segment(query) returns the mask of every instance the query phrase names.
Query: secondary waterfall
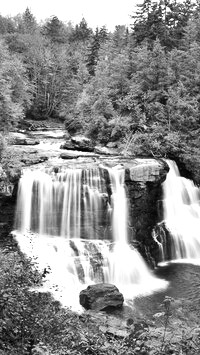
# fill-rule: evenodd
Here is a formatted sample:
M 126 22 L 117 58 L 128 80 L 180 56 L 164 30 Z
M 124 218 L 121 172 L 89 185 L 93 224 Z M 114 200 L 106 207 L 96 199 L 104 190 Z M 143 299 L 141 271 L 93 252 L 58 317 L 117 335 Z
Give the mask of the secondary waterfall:
M 171 259 L 195 259 L 200 258 L 200 190 L 196 187 L 192 181 L 180 176 L 178 168 L 175 162 L 171 161 L 167 161 L 170 168 L 166 181 L 163 184 L 164 199 L 163 203 L 165 224 L 171 236 Z
M 74 306 L 78 304 L 79 291 L 89 284 L 103 282 L 113 283 L 123 292 L 125 297 L 132 298 L 136 293 L 149 292 L 166 286 L 165 282 L 154 278 L 137 250 L 128 245 L 127 226 L 127 216 L 128 212 L 126 196 L 124 185 L 124 170 L 120 165 L 110 169 L 102 168 L 80 169 L 50 169 L 42 171 L 34 171 L 28 170 L 24 171 L 19 183 L 16 213 L 16 237 L 23 252 L 34 259 L 41 270 L 49 270 L 46 279 L 46 287 L 59 296 L 63 304 Z

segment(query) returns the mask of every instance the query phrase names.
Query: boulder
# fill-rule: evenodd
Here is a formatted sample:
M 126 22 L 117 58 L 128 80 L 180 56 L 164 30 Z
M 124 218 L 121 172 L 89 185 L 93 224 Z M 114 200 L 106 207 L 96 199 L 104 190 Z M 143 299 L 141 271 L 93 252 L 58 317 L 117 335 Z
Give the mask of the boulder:
M 29 166 L 39 164 L 44 162 L 48 160 L 48 157 L 47 156 L 43 156 L 35 155 L 37 156 L 32 156 L 21 158 L 20 161 L 27 166 Z
M 68 140 L 60 146 L 60 149 L 73 150 L 74 150 L 73 147 L 71 140 Z
M 101 283 L 99 284 L 91 285 L 87 287 L 87 289 L 81 291 L 79 296 L 80 304 L 86 309 L 90 309 L 98 311 L 105 310 L 120 308 L 122 307 L 124 299 L 123 295 L 121 294 L 116 286 L 111 284 Z
M 110 142 L 106 144 L 106 147 L 111 148 L 117 148 L 118 146 L 117 142 Z
M 70 153 L 66 152 L 64 152 L 60 154 L 60 158 L 68 160 L 69 159 L 75 159 L 79 158 L 79 154 L 71 152 Z
M 119 154 L 115 149 L 106 147 L 97 146 L 96 145 L 94 149 L 95 153 L 102 155 L 109 155 L 107 156 L 119 155 Z
M 169 171 L 169 167 L 168 166 L 164 161 L 153 159 L 142 159 L 136 158 L 138 159 L 134 159 L 134 163 L 137 163 L 129 167 L 129 177 L 131 181 L 143 183 L 152 182 L 158 182 L 160 183 L 164 181 L 166 177 L 167 172 Z
M 60 154 L 60 158 L 64 159 L 68 160 L 66 159 L 71 159 L 86 158 L 88 162 L 92 162 L 88 159 L 95 159 L 99 157 L 99 155 L 98 154 L 94 154 L 90 153 L 89 152 L 84 154 L 83 152 L 64 152 Z
M 76 137 L 72 137 L 69 141 L 68 139 L 64 144 L 62 144 L 60 148 L 62 149 L 75 150 L 87 152 L 91 152 L 94 151 L 94 144 L 92 140 L 83 136 L 74 136 Z
M 29 145 L 33 146 L 34 145 L 38 145 L 40 142 L 37 140 L 30 138 L 25 138 L 15 137 L 11 143 L 13 145 Z

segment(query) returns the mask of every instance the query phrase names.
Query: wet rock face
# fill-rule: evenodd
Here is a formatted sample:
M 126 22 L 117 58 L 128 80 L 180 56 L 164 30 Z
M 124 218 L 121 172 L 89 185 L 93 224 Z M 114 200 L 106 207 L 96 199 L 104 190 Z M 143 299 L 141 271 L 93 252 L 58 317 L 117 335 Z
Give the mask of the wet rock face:
M 129 202 L 129 211 L 128 232 L 130 241 L 136 241 L 137 248 L 142 255 L 148 262 L 151 266 L 155 266 L 159 260 L 159 246 L 153 238 L 152 233 L 154 226 L 160 221 L 162 212 L 162 183 L 165 179 L 169 168 L 165 161 L 150 159 L 135 159 L 134 164 L 126 169 L 125 182 L 127 195 Z M 136 161 L 137 165 L 134 165 Z
M 102 284 L 98 284 L 92 285 L 87 287 L 87 289 L 81 291 L 79 297 L 80 303 L 85 309 L 98 310 L 96 311 L 104 310 L 108 310 L 112 309 L 121 308 L 123 304 L 124 298 L 117 288 L 117 287 L 111 284 L 101 283 Z

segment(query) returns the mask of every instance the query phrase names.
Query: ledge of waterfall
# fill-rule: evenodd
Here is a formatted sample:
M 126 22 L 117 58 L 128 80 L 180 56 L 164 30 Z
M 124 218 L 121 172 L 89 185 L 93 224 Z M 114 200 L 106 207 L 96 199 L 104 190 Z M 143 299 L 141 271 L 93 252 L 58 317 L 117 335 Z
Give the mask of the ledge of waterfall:
M 169 170 L 169 168 L 165 161 L 161 160 L 154 159 L 136 158 L 128 164 L 127 174 L 126 179 L 130 179 L 131 181 L 140 182 L 158 182 L 160 183 L 164 181 L 166 177 L 166 175 Z

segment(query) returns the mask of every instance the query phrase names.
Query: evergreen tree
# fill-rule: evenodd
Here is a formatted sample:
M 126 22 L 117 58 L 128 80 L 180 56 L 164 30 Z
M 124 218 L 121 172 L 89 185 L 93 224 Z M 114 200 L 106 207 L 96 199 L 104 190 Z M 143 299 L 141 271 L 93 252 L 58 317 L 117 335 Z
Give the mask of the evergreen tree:
M 54 43 L 58 43 L 57 44 L 61 43 L 65 43 L 65 35 L 66 35 L 65 31 L 65 27 L 63 23 L 55 16 L 52 16 L 46 23 L 43 27 L 42 29 L 42 33 Z
M 94 76 L 95 72 L 95 69 L 98 61 L 99 51 L 100 47 L 109 39 L 108 32 L 105 26 L 99 29 L 97 26 L 94 36 L 93 34 L 93 36 L 91 44 L 89 45 L 88 52 L 88 56 L 87 65 L 90 75 Z
M 30 11 L 28 7 L 27 7 L 25 11 L 22 15 L 22 29 L 23 33 L 27 34 L 28 33 L 32 34 L 36 31 L 37 27 L 37 23 L 33 15 Z
M 128 46 L 129 40 L 129 30 L 125 26 L 119 25 L 117 27 L 116 25 L 114 32 L 112 36 L 113 45 L 115 46 L 116 50 L 120 51 L 124 49 Z
M 91 28 L 89 28 L 87 23 L 85 19 L 83 17 L 81 21 L 81 22 L 75 26 L 75 28 L 72 33 L 70 37 L 70 40 L 73 41 L 80 41 L 84 42 L 88 41 L 91 37 L 93 33 Z
M 145 39 L 152 48 L 152 42 L 158 38 L 161 44 L 166 47 L 166 49 L 170 50 L 175 47 L 179 47 L 180 41 L 184 35 L 184 28 L 186 27 L 189 20 L 194 13 L 195 9 L 195 3 L 192 2 L 192 0 L 186 0 L 182 3 L 180 3 L 175 0 L 157 0 L 159 1 L 144 0 L 143 4 L 138 5 L 139 11 L 136 12 L 136 15 L 132 16 L 134 23 L 132 28 L 134 37 L 137 45 L 141 44 Z

